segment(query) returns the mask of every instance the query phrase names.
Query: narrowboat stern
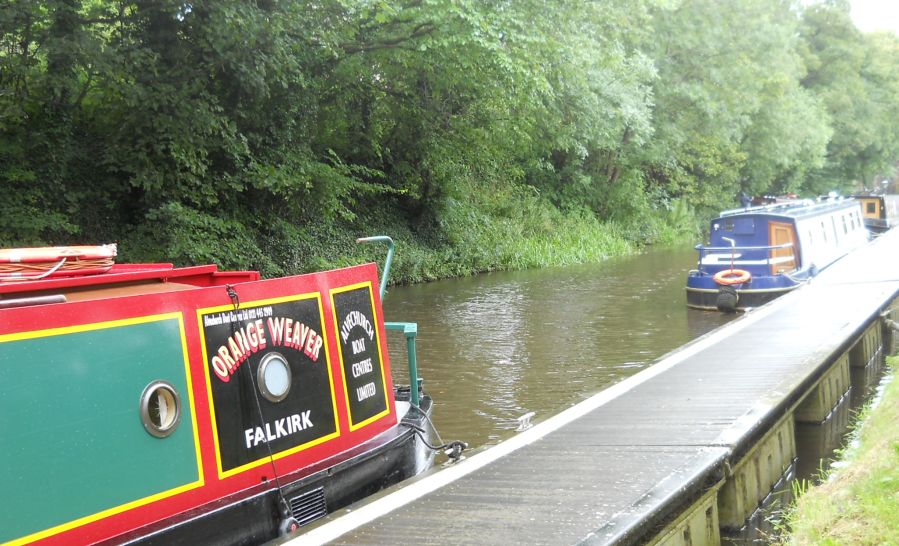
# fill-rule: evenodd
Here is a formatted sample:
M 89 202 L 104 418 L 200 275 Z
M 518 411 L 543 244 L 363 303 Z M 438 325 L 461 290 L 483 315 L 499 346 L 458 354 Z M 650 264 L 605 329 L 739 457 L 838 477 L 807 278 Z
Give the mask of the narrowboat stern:
M 852 197 L 859 201 L 862 207 L 864 222 L 867 228 L 874 234 L 881 234 L 894 227 L 899 219 L 899 195 L 885 194 L 860 194 Z
M 414 353 L 416 324 L 384 322 L 380 300 L 389 264 L 379 285 L 375 264 L 265 280 L 255 271 L 221 272 L 216 266 L 174 267 L 170 264 L 114 264 L 115 246 L 0 252 L 0 342 L 0 398 L 5 444 L 0 457 L 0 486 L 8 499 L 0 513 L 0 545 L 167 544 L 251 545 L 266 542 L 432 466 L 436 447 L 430 445 L 432 403 L 418 379 Z M 395 387 L 385 340 L 390 328 L 404 332 L 409 350 L 409 387 Z

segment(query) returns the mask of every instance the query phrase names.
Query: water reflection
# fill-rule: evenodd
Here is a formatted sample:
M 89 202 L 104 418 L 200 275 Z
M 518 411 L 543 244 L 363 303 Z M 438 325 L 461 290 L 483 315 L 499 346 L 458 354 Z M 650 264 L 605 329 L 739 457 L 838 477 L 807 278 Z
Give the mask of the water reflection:
M 419 366 L 427 389 L 436 402 L 435 422 L 442 437 L 466 440 L 474 447 L 494 443 L 511 435 L 517 425 L 516 417 L 535 410 L 538 422 L 642 369 L 667 352 L 731 319 L 727 315 L 686 309 L 684 286 L 687 271 L 694 267 L 696 258 L 693 249 L 657 249 L 638 256 L 614 259 L 595 265 L 494 274 L 391 289 L 385 301 L 385 319 L 419 322 Z M 404 341 L 392 334 L 389 339 L 391 359 L 398 382 L 406 381 Z

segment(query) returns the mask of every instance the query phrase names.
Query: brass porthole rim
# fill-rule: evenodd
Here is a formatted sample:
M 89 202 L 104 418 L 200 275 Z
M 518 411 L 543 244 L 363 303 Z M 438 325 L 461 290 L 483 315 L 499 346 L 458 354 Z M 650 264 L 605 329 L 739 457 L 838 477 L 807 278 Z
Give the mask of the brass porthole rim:
M 177 428 L 180 423 L 181 417 L 181 401 L 179 393 L 171 383 L 161 380 L 156 380 L 147 385 L 143 391 L 140 398 L 140 415 L 142 423 L 146 431 L 153 436 L 159 438 L 164 438 L 172 434 Z M 169 392 L 174 402 L 174 409 L 175 415 L 168 426 L 161 427 L 156 425 L 150 417 L 150 405 L 151 397 L 155 394 L 158 389 L 163 389 Z
M 277 352 L 269 352 L 261 360 L 257 370 L 257 383 L 260 392 L 266 400 L 275 403 L 282 401 L 287 397 L 291 390 L 292 374 L 290 364 L 284 356 Z M 265 381 L 265 371 L 272 362 L 277 360 L 283 362 L 287 375 L 287 387 L 281 395 L 277 395 L 271 392 L 268 388 Z

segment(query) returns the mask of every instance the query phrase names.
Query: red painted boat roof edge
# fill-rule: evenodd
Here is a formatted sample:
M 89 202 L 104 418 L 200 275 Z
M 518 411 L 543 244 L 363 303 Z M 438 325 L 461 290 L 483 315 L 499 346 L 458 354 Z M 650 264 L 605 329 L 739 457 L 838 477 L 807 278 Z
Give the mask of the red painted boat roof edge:
M 189 282 L 192 277 L 199 287 L 219 284 L 223 281 L 244 282 L 260 280 L 262 276 L 255 270 L 219 272 L 217 265 L 206 265 L 175 268 L 172 263 L 143 263 L 141 264 L 115 264 L 108 272 L 89 275 L 47 278 L 36 280 L 14 280 L 0 281 L 0 295 L 52 290 L 62 290 L 79 287 L 99 286 L 110 284 L 149 280 Z

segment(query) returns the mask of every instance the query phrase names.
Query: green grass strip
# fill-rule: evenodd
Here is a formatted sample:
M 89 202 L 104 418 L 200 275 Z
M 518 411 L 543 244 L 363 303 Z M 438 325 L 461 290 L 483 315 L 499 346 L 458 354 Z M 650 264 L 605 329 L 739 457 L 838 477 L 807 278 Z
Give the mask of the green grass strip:
M 881 399 L 861 412 L 856 423 L 855 440 L 842 453 L 842 461 L 831 470 L 819 486 L 801 485 L 797 488 L 801 493 L 794 508 L 786 519 L 791 532 L 783 538 L 783 544 L 800 545 L 899 545 L 899 425 L 899 382 L 890 380 Z M 899 357 L 889 357 L 887 361 L 892 375 L 899 364 Z

